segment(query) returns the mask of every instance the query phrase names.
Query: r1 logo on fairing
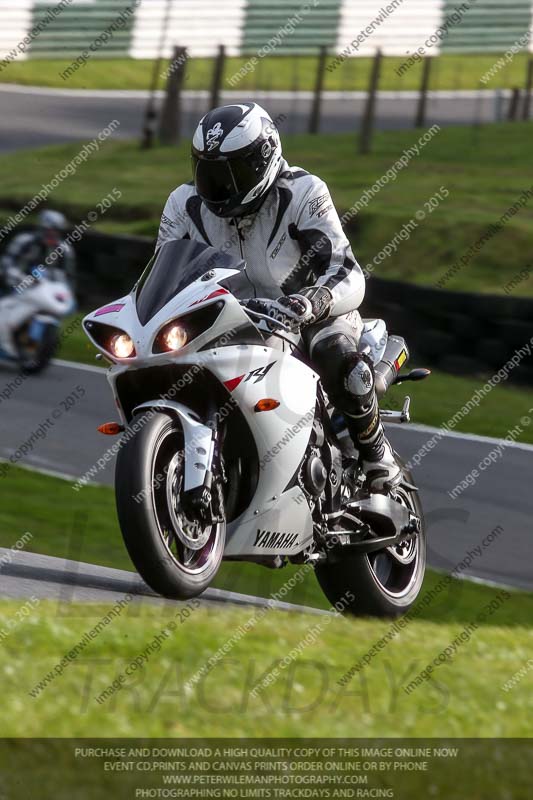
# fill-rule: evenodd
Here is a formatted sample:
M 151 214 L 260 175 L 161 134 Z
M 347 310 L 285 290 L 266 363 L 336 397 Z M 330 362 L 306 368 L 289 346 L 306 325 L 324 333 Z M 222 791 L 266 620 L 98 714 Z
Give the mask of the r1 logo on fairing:
M 269 371 L 274 365 L 277 362 L 275 361 L 267 365 L 253 370 L 246 374 L 246 373 L 231 379 L 224 381 L 224 384 L 230 392 L 237 388 L 242 381 L 246 382 L 253 378 L 254 378 L 253 383 L 257 383 L 264 379 Z
M 262 530 L 258 529 L 254 545 L 256 547 L 268 548 L 269 549 L 280 547 L 291 547 L 298 541 L 298 534 L 293 534 L 278 532 L 271 532 L 267 530 Z
M 267 374 L 277 361 L 274 361 L 269 364 L 263 367 L 258 368 L 253 370 L 245 376 L 244 382 L 246 382 L 253 378 L 254 378 L 254 383 L 257 383 L 265 378 Z

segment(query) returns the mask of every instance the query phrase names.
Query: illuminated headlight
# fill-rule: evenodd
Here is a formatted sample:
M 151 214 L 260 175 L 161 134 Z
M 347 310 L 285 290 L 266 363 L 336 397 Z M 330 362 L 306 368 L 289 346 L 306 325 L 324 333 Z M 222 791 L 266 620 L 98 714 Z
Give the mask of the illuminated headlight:
M 172 323 L 161 331 L 159 338 L 162 348 L 168 351 L 175 351 L 180 349 L 186 345 L 188 341 L 188 335 L 185 329 L 180 325 L 176 323 Z
M 125 333 L 120 333 L 112 336 L 109 342 L 109 351 L 117 358 L 128 358 L 134 355 L 135 349 L 133 341 L 129 335 Z

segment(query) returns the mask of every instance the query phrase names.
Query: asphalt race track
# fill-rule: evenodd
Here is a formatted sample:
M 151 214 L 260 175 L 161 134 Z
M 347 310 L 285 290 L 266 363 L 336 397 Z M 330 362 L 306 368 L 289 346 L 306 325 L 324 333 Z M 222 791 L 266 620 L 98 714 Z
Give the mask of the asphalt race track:
M 21 551 L 15 553 L 0 547 L 0 559 L 4 559 L 0 570 L 1 576 L 0 596 L 12 598 L 32 597 L 57 601 L 59 606 L 72 602 L 115 602 L 130 593 L 137 604 L 147 602 L 151 604 L 162 605 L 174 602 L 155 594 L 136 573 Z M 222 604 L 235 606 L 262 607 L 270 606 L 278 610 L 326 615 L 330 612 L 275 600 L 271 600 L 214 588 L 210 588 L 201 595 L 201 603 L 207 607 L 218 607 Z
M 114 137 L 135 138 L 140 136 L 147 99 L 146 92 L 84 91 L 39 88 L 0 84 L 0 152 L 72 141 L 86 141 L 94 137 L 113 120 L 117 119 L 121 124 Z M 431 92 L 428 99 L 426 128 L 434 124 L 466 124 L 490 122 L 502 117 L 507 107 L 509 92 L 479 91 L 453 91 Z M 307 132 L 312 99 L 311 92 L 290 93 L 257 91 L 253 93 L 253 99 L 263 104 L 275 119 L 285 115 L 280 126 L 281 133 L 288 134 Z M 365 92 L 327 92 L 323 96 L 321 132 L 353 132 L 358 129 L 365 103 Z M 417 92 L 381 92 L 377 103 L 376 124 L 377 129 L 413 128 L 418 98 Z M 206 91 L 184 92 L 182 132 L 185 137 L 191 135 L 199 119 L 208 109 L 209 95 Z M 221 103 L 251 99 L 238 92 L 223 92 Z M 158 104 L 163 96 L 158 92 Z
M 530 560 L 533 511 L 533 495 L 530 484 L 530 475 L 533 446 L 513 445 L 503 449 L 501 457 L 489 468 L 481 472 L 481 477 L 454 500 L 448 494 L 497 444 L 495 440 L 467 435 L 446 435 L 423 457 L 419 466 L 412 471 L 421 491 L 428 527 L 428 561 L 434 567 L 451 572 L 471 551 L 472 563 L 461 575 L 532 590 L 533 586 L 533 568 Z M 53 422 L 45 437 L 38 439 L 25 455 L 18 452 L 16 463 L 59 474 L 74 481 L 92 467 L 115 440 L 97 433 L 96 427 L 103 422 L 116 419 L 113 401 L 103 371 L 97 367 L 85 367 L 56 362 L 42 375 L 28 378 L 15 388 L 8 399 L 2 399 L 2 394 L 17 375 L 5 367 L 0 367 L 0 458 L 8 460 L 48 417 Z M 34 582 L 43 579 L 48 582 L 47 596 L 55 597 L 54 580 L 46 572 L 55 568 L 49 559 L 27 560 L 16 564 L 16 580 L 5 586 L 6 566 L 2 570 L 2 594 L 17 591 L 16 584 L 20 584 L 23 594 L 35 593 Z M 416 426 L 389 426 L 389 435 L 406 462 L 434 435 L 434 430 Z M 100 583 L 83 587 L 93 598 L 95 592 L 116 590 L 113 580 L 132 580 L 132 575 L 93 567 L 97 575 L 108 576 Z M 84 396 L 68 411 L 56 416 L 65 397 L 76 391 Z M 113 481 L 113 467 L 111 463 L 94 477 L 95 482 L 111 485 Z M 481 548 L 482 542 L 498 525 L 503 529 L 494 541 Z M 416 406 L 411 413 L 416 422 Z M 89 567 L 83 565 L 84 574 Z

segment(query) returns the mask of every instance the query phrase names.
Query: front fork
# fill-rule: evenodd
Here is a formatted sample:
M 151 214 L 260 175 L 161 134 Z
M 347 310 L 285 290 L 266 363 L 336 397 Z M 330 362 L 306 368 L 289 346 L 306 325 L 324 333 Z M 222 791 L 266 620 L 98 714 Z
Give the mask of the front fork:
M 206 469 L 203 482 L 201 485 L 182 493 L 183 508 L 201 519 L 203 523 L 212 524 L 223 522 L 225 518 L 224 505 L 223 485 L 227 480 L 225 474 L 221 452 L 225 431 L 224 427 L 219 427 L 219 417 L 217 405 L 210 401 L 204 425 L 211 430 L 212 434 L 209 448 L 206 453 Z

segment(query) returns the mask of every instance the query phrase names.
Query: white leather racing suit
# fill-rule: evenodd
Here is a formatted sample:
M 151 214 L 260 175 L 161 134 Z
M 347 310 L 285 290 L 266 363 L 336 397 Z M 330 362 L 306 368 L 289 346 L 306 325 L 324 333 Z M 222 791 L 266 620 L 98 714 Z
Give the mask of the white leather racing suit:
M 329 328 L 337 318 L 348 317 L 338 328 L 348 324 L 352 332 L 360 329 L 360 318 L 356 311 L 364 298 L 365 282 L 362 271 L 355 258 L 326 185 L 321 179 L 297 167 L 290 167 L 284 161 L 280 174 L 258 213 L 236 221 L 215 216 L 205 207 L 192 184 L 180 185 L 169 197 L 164 209 L 159 232 L 158 245 L 169 239 L 191 238 L 215 247 L 246 261 L 248 276 L 251 282 L 250 295 L 275 299 L 313 285 L 324 285 L 331 290 L 333 298 Z
M 364 299 L 365 281 L 363 273 L 355 258 L 326 185 L 321 179 L 283 161 L 280 174 L 257 213 L 235 220 L 218 217 L 207 209 L 192 183 L 179 186 L 168 198 L 161 220 L 158 246 L 170 239 L 191 238 L 245 260 L 250 291 L 241 294 L 242 300 L 251 297 L 276 299 L 283 295 L 292 295 L 312 286 L 325 286 L 331 291 L 332 301 L 328 318 L 309 326 L 304 332 L 304 340 L 310 357 L 333 404 L 345 414 L 349 431 L 359 451 L 367 475 L 371 473 L 378 491 L 382 490 L 390 476 L 398 471 L 380 421 L 374 382 L 373 365 L 357 351 L 363 324 L 358 309 Z

